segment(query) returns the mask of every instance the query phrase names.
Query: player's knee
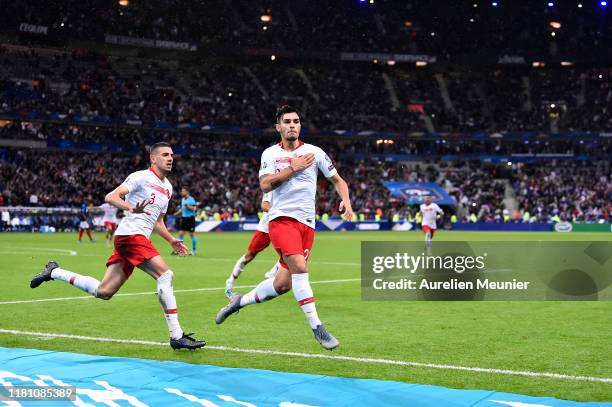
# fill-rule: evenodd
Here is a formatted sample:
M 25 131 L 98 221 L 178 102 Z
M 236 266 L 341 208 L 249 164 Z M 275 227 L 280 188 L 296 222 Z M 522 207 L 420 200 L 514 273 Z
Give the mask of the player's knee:
M 291 290 L 291 286 L 290 282 L 280 281 L 275 281 L 274 284 L 274 288 L 276 292 L 280 295 L 284 294 Z
M 290 270 L 291 274 L 295 274 L 308 273 L 308 269 L 305 261 L 303 262 L 299 262 L 295 263 L 290 266 Z
M 96 298 L 98 298 L 104 300 L 109 300 L 113 297 L 116 292 L 116 291 L 101 287 L 97 287 L 99 288 L 96 291 Z
M 171 287 L 172 285 L 174 275 L 172 271 L 173 270 L 167 270 L 162 274 L 158 277 L 157 282 L 158 290 L 165 287 Z

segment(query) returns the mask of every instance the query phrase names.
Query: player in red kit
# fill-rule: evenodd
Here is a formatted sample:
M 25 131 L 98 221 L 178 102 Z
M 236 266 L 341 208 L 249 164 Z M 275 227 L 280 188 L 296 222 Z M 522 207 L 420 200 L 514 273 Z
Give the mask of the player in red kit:
M 178 321 L 177 305 L 173 290 L 173 273 L 148 238 L 154 229 L 171 245 L 174 250 L 183 255 L 187 254 L 187 249 L 182 242 L 170 234 L 165 225 L 164 218 L 172 193 L 172 186 L 167 178 L 172 168 L 173 160 L 173 152 L 169 144 L 161 142 L 153 145 L 150 150 L 150 169 L 135 172 L 129 175 L 123 183 L 106 195 L 105 201 L 117 208 L 127 212 L 127 216 L 123 217 L 115 232 L 114 251 L 106 263 L 107 269 L 102 282 L 90 276 L 85 276 L 63 269 L 54 261 L 48 262 L 43 271 L 33 277 L 30 284 L 31 288 L 36 288 L 46 281 L 55 280 L 62 280 L 98 298 L 108 300 L 116 293 L 132 274 L 134 267 L 138 267 L 156 280 L 158 298 L 163 310 L 170 334 L 170 344 L 173 349 L 194 349 L 203 347 L 206 342 L 197 340 L 184 333 Z
M 216 323 L 221 324 L 229 316 L 246 306 L 272 299 L 293 289 L 295 297 L 305 314 L 317 341 L 325 348 L 330 350 L 339 346 L 339 341 L 328 332 L 318 316 L 315 304 L 315 298 L 310 284 L 307 263 L 314 241 L 315 213 L 315 200 L 317 185 L 317 176 L 319 171 L 332 182 L 341 199 L 340 210 L 344 211 L 345 218 L 350 221 L 353 215 L 347 184 L 338 174 L 331 160 L 321 148 L 299 141 L 301 126 L 300 118 L 295 108 L 284 106 L 277 111 L 276 120 L 276 129 L 280 134 L 281 142 L 267 149 L 262 153 L 260 172 L 260 186 L 264 193 L 272 191 L 272 206 L 269 212 L 269 235 L 273 246 L 279 255 L 280 267 L 274 279 L 266 279 L 249 293 L 232 297 L 229 304 L 221 309 L 216 316 Z

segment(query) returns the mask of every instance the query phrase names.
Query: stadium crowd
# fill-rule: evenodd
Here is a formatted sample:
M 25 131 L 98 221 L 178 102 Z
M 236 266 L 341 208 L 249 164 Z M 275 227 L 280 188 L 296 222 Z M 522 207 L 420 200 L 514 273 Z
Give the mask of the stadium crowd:
M 605 161 L 594 161 L 587 164 L 571 160 L 561 162 L 505 163 L 495 165 L 476 161 L 447 161 L 389 162 L 374 160 L 352 160 L 339 153 L 334 161 L 351 188 L 354 210 L 365 219 L 414 219 L 416 208 L 393 196 L 383 183 L 389 181 L 437 182 L 455 198 L 457 208 L 449 211 L 457 215 L 456 221 L 500 222 L 505 221 L 546 222 L 563 220 L 590 221 L 609 220 L 612 213 L 612 179 L 609 163 Z M 62 151 L 8 148 L 0 150 L 0 194 L 4 206 L 77 207 L 83 203 L 97 205 L 103 202 L 104 194 L 122 182 L 125 176 L 136 169 L 146 167 L 146 151 L 136 154 L 96 153 L 80 151 Z M 180 186 L 188 187 L 198 202 L 201 218 L 232 219 L 254 216 L 258 213 L 261 196 L 257 178 L 258 158 L 238 155 L 235 151 L 231 156 L 219 157 L 212 155 L 178 156 L 171 178 L 177 194 Z M 332 186 L 326 179 L 320 179 L 317 212 L 321 216 L 339 216 L 335 194 Z M 519 208 L 511 209 L 505 201 L 513 188 Z M 227 142 L 226 147 L 237 144 Z M 174 202 L 178 202 L 178 193 Z
M 172 177 L 176 190 L 187 185 L 198 201 L 203 217 L 230 219 L 257 215 L 260 196 L 256 171 L 260 152 L 278 140 L 271 119 L 277 106 L 288 102 L 301 112 L 304 139 L 323 148 L 333 159 L 352 189 L 355 212 L 367 219 L 414 219 L 416 208 L 391 195 L 383 181 L 427 181 L 439 183 L 456 201 L 455 221 L 509 222 L 600 221 L 610 219 L 612 195 L 609 139 L 602 136 L 612 131 L 612 70 L 592 64 L 568 64 L 551 68 L 497 64 L 499 56 L 530 60 L 541 55 L 557 60 L 569 55 L 585 58 L 612 55 L 612 25 L 605 23 L 605 11 L 592 5 L 577 9 L 575 4 L 534 5 L 449 2 L 448 7 L 387 0 L 333 2 L 318 7 L 307 1 L 248 0 L 193 2 L 185 0 L 65 1 L 50 10 L 43 0 L 14 0 L 0 13 L 0 34 L 20 32 L 19 42 L 45 44 L 35 48 L 28 45 L 0 44 L 0 137 L 9 147 L 0 149 L 0 204 L 45 207 L 95 205 L 131 171 L 147 166 L 145 146 L 161 140 L 170 142 L 179 156 Z M 73 39 L 100 42 L 106 34 L 186 42 L 205 50 L 206 59 L 190 51 L 180 57 L 153 59 L 137 52 L 100 54 L 87 45 L 75 46 Z M 442 64 L 420 68 L 397 60 L 340 61 L 340 51 L 434 55 Z M 319 181 L 318 215 L 339 215 L 333 188 L 325 179 Z M 46 41 L 20 29 L 23 23 L 49 28 Z M 563 132 L 593 132 L 587 136 L 570 138 Z M 57 221 L 66 227 L 72 220 L 67 214 Z M 520 18 L 522 30 L 518 34 L 514 22 Z M 482 66 L 474 62 L 474 55 L 482 56 Z M 14 147 L 20 143 L 38 148 Z M 530 154 L 535 161 L 519 159 Z M 445 66 L 448 61 L 467 62 Z M 373 130 L 386 136 L 370 136 Z
M 547 70 L 450 71 L 437 73 L 406 68 L 356 64 L 287 65 L 254 63 L 245 65 L 183 63 L 96 55 L 77 52 L 41 51 L 19 48 L 0 49 L 0 112 L 17 114 L 55 114 L 68 119 L 84 117 L 88 120 L 182 124 L 255 128 L 271 128 L 270 118 L 279 103 L 291 103 L 302 110 L 305 126 L 312 131 L 365 130 L 412 132 L 545 131 L 596 131 L 612 129 L 612 71 L 594 68 Z

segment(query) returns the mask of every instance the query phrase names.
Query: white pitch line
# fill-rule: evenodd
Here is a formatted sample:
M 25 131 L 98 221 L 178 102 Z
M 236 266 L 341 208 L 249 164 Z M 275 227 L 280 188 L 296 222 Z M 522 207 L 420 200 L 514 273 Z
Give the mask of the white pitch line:
M 91 296 L 76 296 L 72 297 L 66 297 L 52 298 L 28 300 L 16 300 L 0 302 L 0 305 L 20 304 L 29 303 L 72 300 L 95 299 Z M 198 292 L 209 291 L 214 291 L 225 290 L 225 287 L 207 287 L 203 288 L 174 290 L 174 293 Z M 362 279 L 356 278 L 351 279 L 324 280 L 316 281 L 311 281 L 310 284 L 328 284 L 350 282 L 360 281 Z M 137 292 L 135 293 L 119 293 L 114 295 L 114 297 L 142 296 L 143 295 L 154 295 L 158 293 L 154 292 Z M 257 285 L 241 285 L 233 287 L 236 289 L 245 288 L 253 288 Z
M 56 255 L 60 255 L 77 256 L 78 252 L 74 250 L 62 249 L 49 248 L 45 248 L 25 247 L 21 246 L 16 250 L 12 249 L 9 251 L 4 250 L 0 251 L 0 254 L 24 254 L 31 255 L 33 250 L 34 251 L 49 253 L 52 253 Z
M 369 358 L 333 355 L 304 353 L 242 348 L 221 346 L 208 346 L 207 344 L 206 349 L 222 351 L 279 356 L 289 356 L 307 358 L 336 360 L 363 363 L 368 363 L 428 368 L 436 369 L 466 371 L 470 372 L 535 377 L 539 377 L 577 381 L 584 381 L 606 383 L 612 383 L 612 378 L 587 376 L 580 376 L 556 373 L 524 371 L 504 369 L 485 368 L 449 365 L 443 364 L 416 362 L 376 358 Z M 54 333 L 49 333 L 26 331 L 7 329 L 0 329 L 0 333 L 10 334 L 35 336 L 49 338 L 59 338 L 101 342 L 145 345 L 165 347 L 170 345 L 166 342 L 160 342 L 141 340 L 108 338 Z

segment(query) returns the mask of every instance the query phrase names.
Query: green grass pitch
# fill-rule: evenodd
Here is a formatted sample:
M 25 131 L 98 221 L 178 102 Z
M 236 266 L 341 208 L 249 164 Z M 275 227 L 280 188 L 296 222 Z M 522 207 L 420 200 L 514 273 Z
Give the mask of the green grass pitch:
M 304 316 L 291 293 L 273 301 L 244 309 L 220 326 L 214 324 L 214 315 L 227 301 L 221 290 L 235 260 L 246 250 L 251 233 L 212 233 L 199 235 L 198 257 L 169 257 L 170 247 L 157 236 L 152 239 L 175 273 L 175 290 L 211 287 L 219 290 L 176 293 L 182 327 L 207 340 L 209 345 L 266 350 L 338 355 L 485 368 L 557 373 L 577 376 L 612 377 L 612 302 L 363 302 L 360 297 L 360 241 L 365 240 L 422 240 L 422 234 L 417 232 L 394 233 L 329 232 L 317 233 L 310 261 L 311 281 L 353 279 L 349 281 L 313 285 L 319 315 L 329 329 L 341 342 L 341 347 L 332 353 L 326 352 L 316 342 Z M 236 367 L 242 367 L 431 384 L 455 388 L 484 389 L 583 401 L 612 401 L 612 383 L 509 375 L 324 359 L 245 353 L 208 349 L 192 352 L 176 352 L 168 348 L 135 344 L 111 343 L 0 333 L 0 346 L 45 349 L 103 355 L 134 357 Z M 109 301 L 86 299 L 0 305 L 0 329 L 8 329 L 123 339 L 166 341 L 168 333 L 155 294 L 136 296 L 118 296 Z M 0 302 L 87 295 L 63 282 L 48 282 L 35 290 L 29 289 L 29 280 L 50 259 L 56 259 L 65 269 L 102 278 L 109 252 L 100 233 L 96 244 L 76 244 L 76 234 L 28 234 L 0 233 Z M 591 234 L 443 232 L 436 235 L 436 240 L 612 240 L 611 234 Z M 237 283 L 242 285 L 256 284 L 277 258 L 269 247 L 249 265 Z M 155 281 L 137 269 L 119 293 L 155 292 Z

